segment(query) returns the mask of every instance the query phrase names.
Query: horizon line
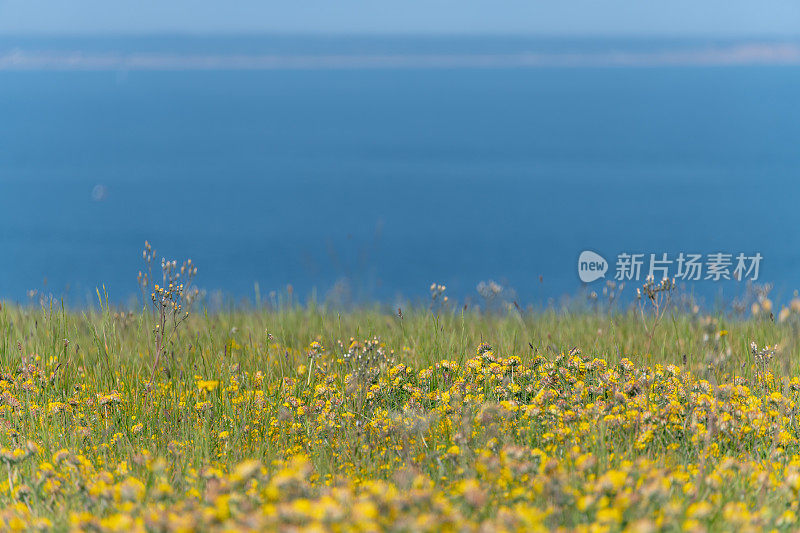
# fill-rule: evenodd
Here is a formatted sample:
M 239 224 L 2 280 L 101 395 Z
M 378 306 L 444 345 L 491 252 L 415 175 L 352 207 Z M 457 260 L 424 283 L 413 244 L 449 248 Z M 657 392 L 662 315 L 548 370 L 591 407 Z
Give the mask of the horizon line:
M 98 39 L 111 38 L 142 38 L 165 37 L 209 38 L 291 37 L 308 38 L 468 38 L 547 39 L 560 40 L 564 39 L 585 40 L 672 40 L 695 41 L 705 40 L 742 41 L 800 41 L 800 31 L 793 33 L 736 33 L 728 32 L 710 33 L 706 32 L 668 33 L 622 32 L 575 33 L 567 32 L 472 32 L 430 31 L 394 31 L 390 32 L 344 31 L 317 32 L 261 30 L 243 31 L 217 31 L 167 29 L 163 30 L 131 31 L 50 32 L 46 31 L 0 32 L 0 40 L 19 38 L 39 38 L 43 39 L 76 38 Z
M 580 67 L 721 66 L 800 66 L 800 43 L 774 43 L 751 42 L 730 44 L 725 46 L 709 45 L 687 49 L 669 49 L 640 51 L 630 50 L 517 52 L 495 53 L 468 52 L 450 53 L 433 52 L 403 53 L 380 52 L 283 54 L 279 53 L 228 53 L 122 52 L 94 52 L 72 51 L 61 52 L 28 50 L 16 47 L 4 53 L 0 51 L 0 71 L 126 71 L 149 70 L 287 70 L 320 69 L 507 68 Z

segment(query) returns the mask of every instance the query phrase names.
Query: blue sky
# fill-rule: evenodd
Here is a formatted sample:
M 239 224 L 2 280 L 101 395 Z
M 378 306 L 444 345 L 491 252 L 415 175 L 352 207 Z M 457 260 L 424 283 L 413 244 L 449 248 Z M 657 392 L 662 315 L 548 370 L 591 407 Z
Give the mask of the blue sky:
M 211 1 L 207 0 L 0 0 L 0 34 L 88 34 L 172 32 L 207 33 L 244 33 L 261 32 L 302 33 L 453 33 L 480 34 L 711 36 L 800 36 L 800 0 L 511 0 L 507 1 L 463 0 L 406 0 L 391 2 L 376 0 L 294 0 L 283 2 L 263 0 Z

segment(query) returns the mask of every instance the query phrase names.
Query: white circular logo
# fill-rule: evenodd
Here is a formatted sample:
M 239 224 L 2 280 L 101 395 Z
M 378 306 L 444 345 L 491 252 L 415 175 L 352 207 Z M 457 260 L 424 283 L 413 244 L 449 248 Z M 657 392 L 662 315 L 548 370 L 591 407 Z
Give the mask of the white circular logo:
M 602 256 L 592 251 L 587 250 L 581 253 L 578 260 L 578 274 L 581 281 L 585 283 L 590 283 L 604 276 L 608 269 L 608 263 Z

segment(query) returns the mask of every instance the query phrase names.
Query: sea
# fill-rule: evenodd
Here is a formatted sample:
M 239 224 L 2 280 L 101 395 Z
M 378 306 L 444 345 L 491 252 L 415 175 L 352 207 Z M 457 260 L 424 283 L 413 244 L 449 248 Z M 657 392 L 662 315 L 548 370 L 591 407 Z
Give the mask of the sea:
M 478 301 L 490 290 L 522 306 L 548 306 L 598 293 L 620 274 L 620 256 L 642 254 L 641 273 L 625 277 L 623 298 L 631 299 L 646 277 L 651 256 L 672 261 L 682 253 L 701 255 L 706 267 L 699 280 L 678 280 L 681 290 L 712 306 L 745 296 L 749 282 L 772 284 L 772 299 L 786 302 L 800 286 L 800 50 L 793 42 L 766 42 L 439 37 L 169 36 L 56 38 L 0 37 L 0 300 L 24 303 L 47 295 L 76 307 L 97 305 L 97 289 L 119 305 L 134 305 L 145 240 L 167 259 L 191 259 L 198 269 L 196 284 L 217 301 L 256 304 L 291 297 L 343 306 L 376 303 L 394 306 L 428 302 L 432 283 L 444 285 L 453 305 Z M 711 254 L 730 255 L 732 275 L 738 254 L 762 259 L 746 279 L 705 279 Z M 589 250 L 605 259 L 607 272 L 588 284 L 579 278 L 578 257 Z

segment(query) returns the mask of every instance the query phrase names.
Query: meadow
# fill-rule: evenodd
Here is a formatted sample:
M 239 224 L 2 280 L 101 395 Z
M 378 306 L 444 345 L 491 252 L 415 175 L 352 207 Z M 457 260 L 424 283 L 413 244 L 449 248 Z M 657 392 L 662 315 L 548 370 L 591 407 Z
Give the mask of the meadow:
M 509 304 L 490 311 L 450 304 L 435 285 L 430 305 L 409 309 L 363 308 L 340 312 L 320 304 L 266 306 L 206 313 L 198 303 L 187 316 L 181 286 L 155 286 L 143 311 L 125 312 L 102 298 L 94 309 L 68 311 L 53 301 L 23 306 L 3 302 L 0 312 L 0 523 L 3 530 L 146 531 L 520 531 L 795 530 L 799 529 L 800 449 L 797 403 L 800 398 L 799 300 L 778 312 L 762 294 L 742 316 L 710 315 L 693 306 L 656 306 L 658 292 L 641 307 L 525 310 Z

